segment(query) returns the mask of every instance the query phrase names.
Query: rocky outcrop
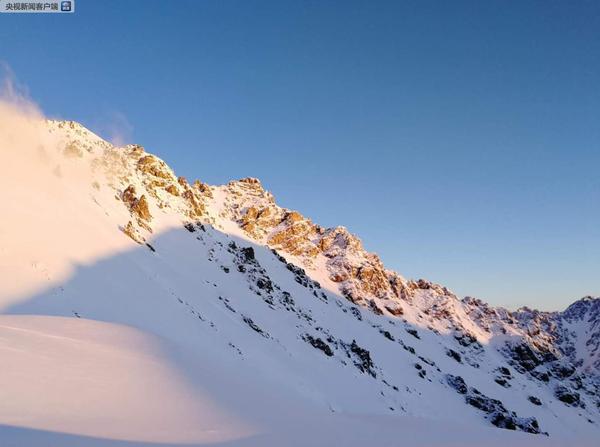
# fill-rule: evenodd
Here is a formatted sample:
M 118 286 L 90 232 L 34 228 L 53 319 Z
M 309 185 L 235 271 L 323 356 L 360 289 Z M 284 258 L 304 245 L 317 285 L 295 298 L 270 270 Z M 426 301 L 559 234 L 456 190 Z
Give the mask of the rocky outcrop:
M 131 207 L 132 213 L 136 215 L 140 219 L 144 221 L 149 222 L 152 220 L 152 216 L 149 211 L 148 202 L 145 195 L 141 195 L 140 198 L 135 201 Z
M 310 221 L 305 219 L 298 213 L 294 211 L 290 211 L 285 214 L 279 223 L 276 230 L 272 233 L 268 240 L 268 244 L 272 247 L 295 256 L 313 258 L 319 253 L 318 247 L 312 241 L 316 234 L 316 227 Z
M 136 190 L 133 185 L 129 185 L 123 192 L 121 197 L 123 201 L 128 207 L 131 212 L 137 219 L 148 223 L 152 220 L 152 216 L 149 209 L 148 201 L 145 195 L 141 195 L 140 198 L 136 197 Z
M 507 410 L 505 406 L 500 400 L 491 398 L 485 395 L 475 388 L 467 385 L 462 377 L 449 374 L 445 376 L 447 384 L 458 393 L 464 396 L 466 403 L 471 406 L 484 413 L 491 424 L 499 428 L 511 430 L 518 430 L 534 434 L 541 433 L 538 421 L 532 417 L 520 417 L 513 411 Z
M 296 211 L 278 207 L 275 203 L 271 194 L 265 190 L 259 181 L 253 178 L 247 178 L 234 182 L 230 182 L 225 188 L 227 206 L 224 214 L 238 223 L 245 233 L 257 241 L 266 243 L 272 248 L 300 259 L 309 267 L 315 266 L 317 257 L 323 256 L 331 280 L 339 285 L 341 293 L 349 300 L 395 316 L 403 315 L 403 310 L 400 300 L 410 300 L 411 291 L 403 278 L 395 272 L 387 271 L 378 256 L 365 251 L 360 240 L 342 227 L 327 229 L 315 224 Z
M 193 184 L 193 188 L 200 194 L 205 197 L 212 198 L 213 198 L 212 190 L 211 190 L 210 186 L 198 180 L 195 180 Z
M 176 185 L 172 184 L 169 185 L 165 187 L 165 189 L 167 192 L 175 196 L 180 196 L 180 194 L 179 190 Z
M 563 385 L 557 385 L 555 389 L 555 397 L 564 403 L 570 406 L 581 406 L 581 398 L 580 394 L 574 391 Z
M 187 188 L 181 196 L 187 201 L 188 207 L 188 216 L 193 219 L 197 219 L 205 215 L 206 209 L 202 197 L 191 189 Z
M 138 199 L 136 192 L 136 189 L 133 185 L 129 185 L 121 194 L 121 198 L 123 202 L 129 210 L 135 222 L 129 221 L 123 232 L 139 243 L 144 240 L 137 227 L 139 227 L 151 233 L 153 229 L 149 226 L 152 220 L 152 216 L 149 209 L 148 201 L 145 195 L 141 195 Z
M 169 181 L 175 181 L 176 179 L 171 170 L 166 164 L 165 162 L 152 155 L 145 155 L 138 160 L 137 165 L 138 170 L 147 176 L 155 177 Z
M 142 236 L 137 228 L 133 223 L 134 222 L 130 221 L 122 228 L 123 233 L 125 234 L 138 244 L 143 244 L 145 241 L 144 237 Z
M 330 357 L 334 355 L 333 351 L 329 345 L 320 338 L 316 337 L 307 334 L 302 338 L 312 346 L 316 349 L 321 350 L 326 356 Z

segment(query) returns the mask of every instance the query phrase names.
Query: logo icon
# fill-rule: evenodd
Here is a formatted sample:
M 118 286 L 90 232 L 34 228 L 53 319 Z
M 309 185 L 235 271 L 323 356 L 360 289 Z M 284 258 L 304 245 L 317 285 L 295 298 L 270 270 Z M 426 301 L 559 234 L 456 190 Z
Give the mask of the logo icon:
M 62 1 L 61 4 L 61 11 L 64 12 L 70 12 L 72 9 L 72 2 L 70 1 Z

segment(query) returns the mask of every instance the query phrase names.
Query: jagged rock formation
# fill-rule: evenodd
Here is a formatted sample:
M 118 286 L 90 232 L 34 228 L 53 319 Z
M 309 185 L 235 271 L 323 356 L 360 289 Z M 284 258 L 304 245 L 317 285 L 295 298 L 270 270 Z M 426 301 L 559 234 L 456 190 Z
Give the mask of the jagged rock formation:
M 237 222 L 250 237 L 290 255 L 307 267 L 324 266 L 331 281 L 337 285 L 341 294 L 354 303 L 364 306 L 377 313 L 393 316 L 403 316 L 403 308 L 410 305 L 418 320 L 441 331 L 451 332 L 464 348 L 483 342 L 505 340 L 497 347 L 520 373 L 527 373 L 538 380 L 545 381 L 552 377 L 573 382 L 575 387 L 580 387 L 581 375 L 573 375 L 577 371 L 594 379 L 598 374 L 600 362 L 600 304 L 598 299 L 587 297 L 575 303 L 562 313 L 542 312 L 524 308 L 512 313 L 506 309 L 492 308 L 481 301 L 468 297 L 461 301 L 445 287 L 423 280 L 407 280 L 395 272 L 387 270 L 377 255 L 365 251 L 360 240 L 342 227 L 326 229 L 315 224 L 297 212 L 277 207 L 272 196 L 256 179 L 242 179 L 223 188 L 230 202 L 225 216 Z M 578 340 L 567 327 L 580 324 L 585 326 L 590 339 L 585 340 L 586 352 L 578 352 L 575 346 Z M 477 335 L 467 328 L 474 323 Z M 444 327 L 439 329 L 439 321 L 445 321 Z M 500 377 L 499 382 L 508 383 Z

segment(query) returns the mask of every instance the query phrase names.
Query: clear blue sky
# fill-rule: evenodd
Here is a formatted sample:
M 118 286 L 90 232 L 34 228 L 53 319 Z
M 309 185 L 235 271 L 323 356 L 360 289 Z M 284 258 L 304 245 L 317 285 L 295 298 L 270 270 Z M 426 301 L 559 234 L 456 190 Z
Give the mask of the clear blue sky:
M 600 295 L 600 2 L 594 1 L 271 1 L 78 1 L 75 15 L 0 15 L 0 59 L 7 63 L 47 114 L 79 121 L 103 135 L 140 143 L 166 160 L 180 174 L 215 184 L 246 176 L 258 176 L 283 206 L 295 208 L 327 227 L 342 224 L 361 236 L 367 248 L 380 254 L 386 265 L 409 277 L 423 277 L 445 284 L 460 295 L 474 295 L 496 304 L 557 309 L 586 294 Z

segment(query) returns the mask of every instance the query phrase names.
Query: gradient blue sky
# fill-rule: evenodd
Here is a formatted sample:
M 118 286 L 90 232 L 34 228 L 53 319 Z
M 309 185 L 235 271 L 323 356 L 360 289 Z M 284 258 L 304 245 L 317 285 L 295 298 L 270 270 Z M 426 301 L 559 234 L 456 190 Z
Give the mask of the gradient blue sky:
M 409 277 L 424 277 L 448 286 L 458 294 L 477 296 L 494 304 L 559 309 L 585 294 L 600 295 L 600 1 L 377 1 L 78 1 L 75 15 L 0 15 L 0 57 L 48 115 L 79 121 L 106 137 L 139 143 L 165 159 L 181 175 L 215 184 L 246 176 L 258 176 L 284 207 L 295 208 L 325 226 L 343 225 L 361 236 L 367 248 L 380 254 L 386 265 Z

